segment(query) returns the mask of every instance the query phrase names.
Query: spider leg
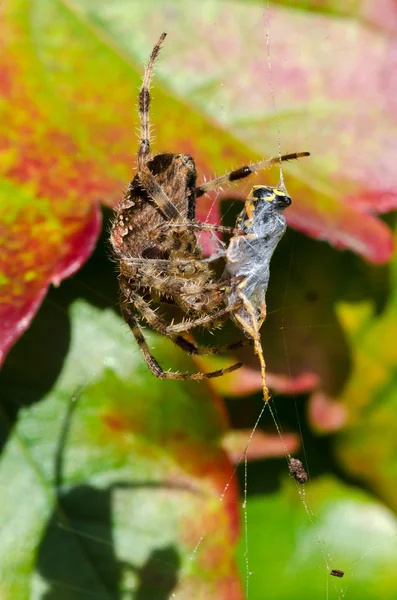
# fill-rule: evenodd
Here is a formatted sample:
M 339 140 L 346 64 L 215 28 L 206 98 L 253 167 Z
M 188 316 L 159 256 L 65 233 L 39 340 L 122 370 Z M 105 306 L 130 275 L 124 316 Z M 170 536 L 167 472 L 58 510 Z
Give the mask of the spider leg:
M 297 153 L 293 153 L 280 156 L 276 156 L 266 160 L 260 161 L 251 165 L 245 165 L 224 175 L 204 183 L 196 188 L 196 197 L 199 197 L 210 191 L 218 188 L 223 185 L 243 179 L 258 171 L 263 170 L 273 165 L 278 164 L 283 161 L 287 161 L 307 156 L 309 156 L 310 152 L 301 152 Z
M 165 231 L 171 228 L 181 228 L 190 229 L 205 230 L 226 233 L 232 235 L 239 235 L 246 234 L 242 230 L 220 225 L 216 224 L 196 222 L 173 222 L 161 225 L 156 228 L 160 231 Z
M 219 369 L 219 370 L 207 373 L 177 373 L 164 371 L 152 354 L 146 341 L 143 335 L 137 319 L 133 313 L 129 304 L 124 302 L 122 305 L 123 316 L 126 322 L 129 326 L 136 340 L 145 361 L 154 375 L 159 378 L 164 379 L 187 380 L 200 380 L 218 377 L 235 370 L 241 367 L 242 363 L 237 363 L 227 368 Z
M 140 136 L 140 142 L 138 152 L 138 166 L 140 171 L 144 170 L 150 151 L 150 128 L 149 111 L 151 98 L 149 90 L 154 68 L 154 64 L 166 35 L 167 34 L 163 33 L 154 47 L 151 54 L 147 65 L 145 69 L 143 80 L 139 95 Z
M 185 272 L 200 273 L 205 260 L 174 260 L 171 264 L 168 259 L 127 258 L 119 262 L 124 279 L 130 282 L 134 280 L 134 289 L 145 288 L 169 299 L 179 298 L 175 304 L 180 306 L 186 313 L 192 310 L 207 311 L 221 303 L 226 282 L 205 282 L 205 291 L 203 295 L 203 284 L 194 279 L 188 279 L 184 277 Z M 203 299 L 193 305 L 189 299 L 193 296 L 199 296 Z M 131 267 L 138 267 L 131 278 L 127 271 L 131 271 Z M 216 296 L 211 292 L 220 292 Z
M 226 307 L 219 310 L 203 317 L 200 317 L 193 320 L 186 320 L 180 323 L 172 325 L 167 326 L 167 334 L 170 335 L 177 333 L 184 333 L 189 331 L 194 328 L 201 326 L 217 325 L 228 318 L 230 312 L 236 309 L 234 305 L 233 307 Z
M 192 312 L 205 312 L 205 316 L 185 320 L 177 324 L 167 325 L 166 335 L 172 335 L 189 331 L 195 327 L 212 325 L 216 326 L 228 318 L 231 312 L 242 306 L 244 302 L 240 302 L 235 305 L 219 309 L 213 312 L 218 305 L 223 301 L 224 293 L 227 287 L 239 281 L 242 277 L 234 277 L 216 282 L 205 282 L 204 284 L 207 295 L 202 296 L 202 284 L 170 273 L 170 262 L 166 259 L 152 259 L 131 258 L 120 261 L 121 271 L 120 282 L 124 281 L 123 286 L 129 288 L 131 281 L 134 281 L 134 289 L 129 289 L 127 301 L 133 295 L 140 307 L 147 306 L 147 302 L 133 290 L 145 289 L 152 294 L 157 292 L 157 301 L 168 303 L 178 306 L 188 315 Z M 191 265 L 198 266 L 206 260 L 181 260 L 173 262 L 173 265 L 180 265 L 183 269 Z M 128 268 L 137 266 L 138 270 L 129 275 Z M 201 299 L 193 303 L 190 299 L 201 295 Z M 169 273 L 160 275 L 158 271 L 167 269 Z
M 185 338 L 181 335 L 174 336 L 171 336 L 173 342 L 190 355 L 201 355 L 220 354 L 235 350 L 241 347 L 252 344 L 252 340 L 240 340 L 232 344 L 215 347 L 199 347 Z M 152 328 L 165 336 L 170 336 L 169 327 L 165 321 L 137 294 L 131 294 L 130 299 L 131 301 L 142 316 Z
M 145 70 L 142 84 L 139 95 L 140 138 L 140 142 L 138 150 L 138 169 L 140 173 L 140 180 L 142 185 L 150 196 L 164 218 L 168 220 L 177 217 L 181 217 L 180 213 L 165 193 L 153 174 L 147 169 L 147 163 L 150 152 L 150 127 L 149 112 L 151 99 L 150 92 L 150 86 L 155 62 L 167 33 L 163 33 L 154 47 Z
M 202 356 L 218 354 L 222 354 L 234 351 L 248 345 L 253 345 L 252 339 L 245 339 L 226 345 L 211 347 L 206 346 L 204 347 L 200 347 L 180 335 L 176 337 L 172 337 L 171 340 L 183 350 L 190 355 L 197 356 Z M 241 366 L 241 362 L 237 364 Z
M 183 219 L 178 210 L 164 191 L 152 173 L 147 170 L 143 170 L 139 175 L 140 181 L 142 185 L 159 211 L 166 220 L 177 218 Z
M 163 330 L 160 321 L 161 319 L 156 314 L 148 305 L 144 299 L 143 300 L 139 294 L 129 292 L 129 301 L 133 303 L 137 309 L 144 317 L 154 329 L 156 329 L 164 335 L 172 337 L 180 333 L 185 333 L 197 327 L 217 323 L 217 324 L 227 319 L 231 311 L 235 309 L 235 307 L 225 307 L 202 317 L 200 317 L 193 319 L 188 319 L 176 324 L 168 325 L 167 324 Z M 151 317 L 147 309 L 153 313 Z

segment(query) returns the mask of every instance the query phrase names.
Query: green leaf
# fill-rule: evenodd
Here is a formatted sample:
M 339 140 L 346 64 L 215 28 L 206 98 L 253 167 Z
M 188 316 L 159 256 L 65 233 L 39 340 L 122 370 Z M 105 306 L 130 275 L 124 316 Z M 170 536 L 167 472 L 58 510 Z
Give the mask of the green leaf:
M 331 600 L 345 597 L 351 600 L 371 600 L 375 598 L 394 599 L 397 583 L 395 565 L 397 557 L 397 547 L 395 543 L 397 532 L 397 520 L 394 514 L 368 495 L 331 477 L 325 477 L 310 481 L 302 498 L 307 505 L 307 513 L 292 480 L 283 479 L 277 492 L 256 495 L 249 498 L 248 507 L 249 540 L 248 547 L 249 569 L 252 574 L 249 579 L 249 599 L 254 600 L 269 598 L 276 600 L 305 600 L 309 598 L 326 598 Z M 245 544 L 242 538 L 239 551 L 241 572 L 245 572 Z M 332 568 L 344 571 L 344 577 L 340 579 L 329 575 Z
M 353 475 L 366 482 L 388 505 L 397 511 L 397 471 L 396 467 L 397 435 L 397 406 L 396 377 L 397 352 L 395 342 L 397 331 L 397 261 L 396 256 L 390 268 L 389 277 L 390 289 L 381 311 L 377 311 L 375 305 L 367 301 L 357 305 L 345 303 L 339 305 L 339 313 L 352 353 L 352 368 L 339 400 L 346 405 L 348 412 L 347 426 L 340 435 L 337 448 L 340 460 Z
M 189 595 L 188 590 L 194 587 L 196 597 L 239 598 L 240 583 L 236 571 L 234 553 L 237 532 L 236 487 L 232 479 L 232 468 L 220 444 L 227 423 L 221 401 L 207 387 L 155 380 L 142 361 L 123 322 L 109 310 L 98 310 L 81 300 L 70 305 L 71 343 L 68 355 L 54 387 L 41 402 L 21 410 L 18 422 L 4 449 L 0 464 L 0 480 L 2 515 L 2 539 L 0 563 L 1 596 L 5 600 L 19 598 L 84 598 L 90 595 L 100 598 L 168 598 L 171 591 Z M 162 361 L 169 353 L 169 343 L 156 340 L 156 356 Z M 1 415 L 2 428 L 7 428 L 9 415 L 5 407 Z M 178 352 L 176 359 L 183 370 L 190 364 Z M 218 500 L 229 479 L 230 487 L 223 503 Z M 74 394 L 76 398 L 73 414 L 66 415 Z M 194 551 L 201 537 L 200 551 Z

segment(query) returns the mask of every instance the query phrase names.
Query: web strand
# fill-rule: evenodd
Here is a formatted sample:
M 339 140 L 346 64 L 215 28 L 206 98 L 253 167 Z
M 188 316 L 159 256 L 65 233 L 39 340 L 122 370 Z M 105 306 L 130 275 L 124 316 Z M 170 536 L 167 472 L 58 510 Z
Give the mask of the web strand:
M 270 46 L 270 37 L 269 14 L 270 13 L 269 0 L 265 0 L 265 9 L 264 24 L 269 75 L 269 89 L 272 101 L 277 130 L 277 136 L 278 154 L 281 159 L 282 153 L 281 146 L 281 133 L 280 122 L 275 97 Z M 327 572 L 327 575 L 330 571 L 330 566 L 325 548 L 325 542 L 320 533 L 315 521 L 315 515 L 308 505 L 306 494 L 306 486 L 295 482 L 298 493 L 310 523 L 315 528 L 317 539 Z M 281 428 L 275 413 L 269 404 L 269 409 L 278 434 L 283 446 L 285 457 L 289 464 L 291 456 L 286 447 Z M 291 251 L 286 280 L 286 284 L 283 301 L 283 307 L 286 305 L 287 295 L 291 272 L 293 253 L 295 246 L 295 241 Z M 290 381 L 292 376 L 285 333 L 283 326 L 281 330 L 288 374 Z M 307 472 L 309 473 L 306 452 L 297 407 L 295 393 L 294 400 L 295 409 L 298 419 L 300 437 L 304 454 Z M 279 185 L 282 189 L 285 189 L 282 164 L 280 159 L 280 182 Z M 327 595 L 328 597 L 328 577 L 327 580 Z M 334 586 L 337 591 L 335 583 Z
M 270 47 L 270 38 L 269 15 L 270 10 L 269 5 L 269 0 L 265 0 L 265 10 L 264 23 L 267 55 L 269 75 L 269 88 L 272 101 L 274 115 L 275 117 L 278 136 L 278 141 L 277 139 L 278 147 L 278 154 L 280 158 L 280 181 L 279 186 L 281 189 L 285 189 L 284 179 L 281 158 L 282 154 L 281 149 L 281 131 L 279 117 L 276 104 L 274 87 L 272 73 L 272 67 Z
M 247 508 L 248 498 L 248 450 L 264 412 L 268 408 L 283 448 L 285 457 L 288 463 L 291 456 L 286 446 L 282 429 L 274 401 L 271 397 L 268 402 L 264 404 L 255 423 L 244 450 L 218 501 L 223 501 L 240 465 L 244 460 L 244 483 L 242 508 L 243 512 L 245 555 L 245 588 L 247 600 L 249 596 L 249 580 L 251 576 L 249 558 L 249 525 Z M 274 86 L 272 79 L 272 67 L 270 55 L 269 12 L 269 0 L 266 0 L 265 28 L 268 62 L 270 77 L 269 85 L 278 131 L 278 153 L 281 158 L 281 141 L 280 124 L 276 106 Z M 327 555 L 325 542 L 319 532 L 316 522 L 316 518 L 307 501 L 305 486 L 300 486 L 296 483 L 297 490 L 310 522 L 316 530 L 317 539 L 326 569 L 330 571 L 329 555 Z M 283 323 L 280 329 L 281 333 L 289 377 L 292 378 L 291 368 L 285 331 L 287 327 Z M 290 279 L 293 255 L 295 247 L 295 242 L 290 257 L 283 304 L 279 310 L 285 310 L 287 301 L 287 292 Z M 296 398 L 294 393 L 295 410 L 298 417 L 298 424 L 307 470 L 309 472 L 305 446 L 303 438 L 301 424 L 299 420 Z M 190 556 L 190 561 L 194 561 L 202 543 L 205 538 L 205 534 L 199 538 L 195 547 Z M 330 583 L 328 575 L 325 580 L 326 590 L 326 597 L 328 598 Z M 280 180 L 283 186 L 284 181 L 281 163 L 280 164 Z M 344 597 L 345 592 L 340 592 L 333 581 L 334 586 L 338 593 L 338 597 Z M 356 562 L 354 567 L 370 553 L 372 548 Z M 180 598 L 176 594 L 172 594 L 172 598 Z M 84 533 L 82 535 L 88 538 L 88 534 Z M 182 571 L 180 579 L 184 576 Z M 379 545 L 375 544 L 373 548 Z

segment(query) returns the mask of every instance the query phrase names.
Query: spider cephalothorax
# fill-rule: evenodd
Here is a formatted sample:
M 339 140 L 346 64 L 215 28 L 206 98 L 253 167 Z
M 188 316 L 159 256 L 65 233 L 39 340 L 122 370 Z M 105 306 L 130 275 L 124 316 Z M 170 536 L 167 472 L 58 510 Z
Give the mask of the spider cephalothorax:
M 239 180 L 280 161 L 297 158 L 308 153 L 293 154 L 277 157 L 248 166 L 244 166 L 216 179 L 196 186 L 196 168 L 192 158 L 185 154 L 162 153 L 152 156 L 150 152 L 149 119 L 150 94 L 149 90 L 154 64 L 166 34 L 162 34 L 154 47 L 144 74 L 143 83 L 139 94 L 140 140 L 138 152 L 138 170 L 117 210 L 110 238 L 113 252 L 119 266 L 122 314 L 133 333 L 149 367 L 157 377 L 179 379 L 199 379 L 218 376 L 240 367 L 241 363 L 214 372 L 187 374 L 165 372 L 152 355 L 140 328 L 139 321 L 143 320 L 160 333 L 168 337 L 189 354 L 207 354 L 216 353 L 242 346 L 243 340 L 227 347 L 198 348 L 185 335 L 197 326 L 212 327 L 217 326 L 242 304 L 231 305 L 228 284 L 233 285 L 233 276 L 227 281 L 223 278 L 216 278 L 211 268 L 211 261 L 203 259 L 202 250 L 196 234 L 201 230 L 221 231 L 239 236 L 245 232 L 220 226 L 195 222 L 196 198 L 227 183 Z M 179 322 L 169 324 L 165 318 L 158 313 L 157 308 L 166 303 L 176 306 L 183 315 Z M 223 304 L 228 297 L 227 306 Z

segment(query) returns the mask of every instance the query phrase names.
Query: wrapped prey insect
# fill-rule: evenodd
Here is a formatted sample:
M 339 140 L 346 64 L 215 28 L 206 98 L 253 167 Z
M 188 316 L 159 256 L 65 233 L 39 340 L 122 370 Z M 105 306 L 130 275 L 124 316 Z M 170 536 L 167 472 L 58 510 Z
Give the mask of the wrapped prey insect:
M 264 401 L 269 401 L 269 393 L 266 383 L 265 362 L 260 335 L 260 329 L 266 318 L 266 294 L 268 287 L 270 275 L 270 262 L 273 254 L 287 227 L 283 212 L 291 203 L 291 199 L 286 190 L 283 183 L 276 187 L 259 185 L 253 187 L 245 202 L 244 208 L 237 218 L 236 225 L 237 232 L 231 237 L 226 252 L 226 264 L 223 276 L 224 280 L 229 282 L 226 287 L 225 301 L 230 310 L 232 320 L 254 344 L 254 350 L 260 361 Z M 308 156 L 308 152 L 298 153 L 297 157 Z

